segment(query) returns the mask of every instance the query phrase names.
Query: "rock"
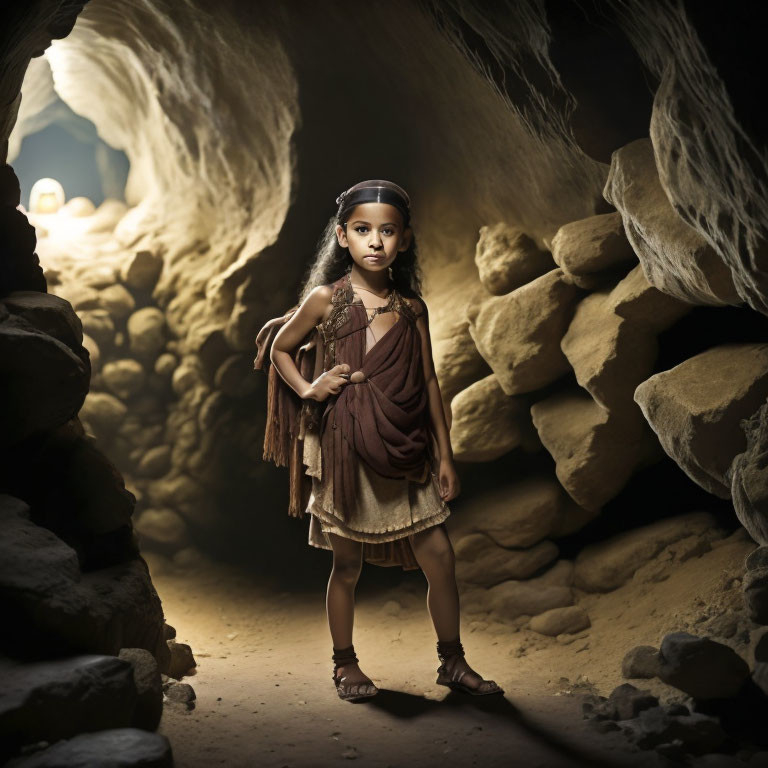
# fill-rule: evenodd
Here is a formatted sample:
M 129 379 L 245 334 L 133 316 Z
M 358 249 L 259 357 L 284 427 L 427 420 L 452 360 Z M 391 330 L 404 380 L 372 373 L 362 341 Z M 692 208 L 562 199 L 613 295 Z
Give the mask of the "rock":
M 37 291 L 16 291 L 2 298 L 2 303 L 11 314 L 22 318 L 38 330 L 51 336 L 64 344 L 77 354 L 82 346 L 83 336 L 83 325 L 69 302 L 58 296 Z
M 98 371 L 100 365 L 101 353 L 97 343 L 90 337 L 86 334 L 83 334 L 82 346 L 87 350 L 91 365 L 92 372 Z M 93 386 L 93 375 L 91 382 Z
M 259 380 L 255 377 L 249 356 L 240 354 L 228 357 L 218 368 L 214 377 L 214 387 L 230 397 L 237 398 L 245 397 L 256 390 Z
M 690 309 L 690 305 L 662 293 L 650 286 L 638 265 L 613 289 L 593 293 L 582 300 L 577 306 L 572 320 L 561 342 L 561 347 L 575 373 L 578 383 L 588 391 L 598 404 L 613 411 L 637 411 L 638 407 L 632 398 L 635 388 L 652 373 L 657 354 L 656 334 L 670 325 Z
M 442 333 L 432 339 L 434 364 L 444 402 L 449 403 L 458 392 L 491 373 L 491 369 L 480 354 L 470 333 L 468 319 L 461 317 L 451 319 L 441 326 Z
M 746 450 L 735 457 L 728 472 L 731 478 L 731 492 L 737 517 L 754 541 L 761 545 L 768 545 L 768 474 L 765 470 L 765 457 L 768 450 L 768 403 L 764 403 L 752 416 L 739 422 L 744 433 L 746 441 Z
M 573 582 L 573 562 L 565 559 L 559 559 L 551 567 L 536 577 L 536 583 L 543 585 L 571 586 Z
M 186 352 L 194 354 L 199 358 L 201 369 L 207 383 L 212 384 L 217 370 L 222 363 L 230 356 L 232 351 L 228 346 L 222 329 L 219 324 L 207 322 L 197 325 L 193 325 L 190 329 L 186 339 Z
M 642 749 L 651 749 L 659 745 L 671 743 L 679 738 L 687 752 L 699 755 L 718 749 L 726 739 L 726 735 L 719 722 L 716 718 L 697 713 L 688 715 L 674 716 L 668 715 L 662 706 L 642 710 L 637 718 L 622 721 L 621 730 L 628 739 Z
M 555 636 L 561 634 L 572 634 L 583 630 L 591 626 L 588 614 L 578 605 L 554 608 L 533 617 L 530 622 L 531 630 L 547 636 Z
M 171 467 L 171 446 L 167 445 L 158 445 L 149 449 L 143 456 L 136 469 L 136 474 L 142 477 L 149 477 L 156 478 L 161 477 L 169 471 Z
M 723 532 L 717 529 L 714 517 L 709 512 L 694 512 L 661 520 L 651 524 L 620 533 L 606 540 L 588 545 L 581 550 L 575 559 L 574 586 L 589 592 L 606 592 L 617 588 L 629 580 L 639 567 L 653 558 L 665 547 L 687 536 L 694 535 L 705 538 L 722 538 Z
M 0 302 L 0 378 L 3 390 L 3 407 L 0 413 L 0 445 L 7 447 L 34 434 L 56 428 L 73 418 L 83 405 L 88 389 L 91 370 L 86 351 L 80 346 L 80 356 L 64 343 L 36 327 L 23 317 L 10 314 Z
M 146 374 L 142 365 L 138 361 L 128 358 L 123 358 L 106 363 L 102 370 L 102 376 L 105 384 L 112 393 L 122 399 L 128 399 L 142 391 L 146 378 Z
M 94 733 L 82 733 L 69 740 L 58 742 L 43 750 L 34 754 L 8 763 L 8 768 L 83 768 L 87 766 L 100 766 L 104 768 L 173 768 L 174 764 L 170 742 L 166 736 L 134 728 L 107 729 Z
M 679 689 L 695 699 L 705 700 L 732 697 L 736 695 L 750 676 L 750 669 L 746 662 L 730 647 L 707 638 L 700 638 L 685 632 L 675 632 L 666 635 L 662 641 L 659 657 L 659 677 L 662 681 Z
M 547 476 L 536 476 L 487 490 L 475 495 L 468 503 L 466 515 L 472 530 L 487 534 L 501 547 L 529 547 L 547 537 L 562 526 L 562 519 L 570 501 L 557 481 Z
M 722 498 L 730 498 L 730 481 L 728 471 L 735 457 L 746 450 L 746 439 L 739 421 L 752 415 L 768 397 L 768 344 L 728 344 L 711 348 L 666 371 L 654 375 L 637 387 L 634 398 L 657 435 L 663 448 L 692 479 L 706 490 Z
M 119 651 L 118 657 L 131 663 L 133 671 L 133 677 L 137 693 L 137 698 L 131 723 L 132 727 L 141 728 L 150 731 L 155 731 L 161 720 L 163 705 L 163 695 L 161 678 L 156 660 L 146 649 L 136 648 L 124 648 Z
M 743 585 L 745 603 L 749 611 L 750 619 L 757 624 L 768 625 L 768 546 L 760 546 L 747 556 L 745 560 L 745 571 Z
M 176 369 L 178 362 L 175 355 L 166 352 L 160 355 L 155 362 L 154 369 L 155 373 L 165 378 L 170 378 Z
M 82 731 L 121 727 L 130 725 L 137 698 L 131 663 L 113 656 L 95 655 L 80 655 L 69 658 L 26 664 L 2 663 L 3 686 L 0 690 L 0 720 L 3 736 L 0 758 L 7 757 L 23 745 L 44 740 L 50 742 L 72 737 Z
M 165 345 L 165 317 L 162 311 L 155 307 L 144 307 L 131 314 L 127 321 L 127 329 L 129 340 L 129 347 L 132 354 L 141 361 L 154 361 Z
M 557 477 L 572 499 L 585 510 L 595 513 L 608 501 L 618 494 L 636 470 L 651 463 L 661 453 L 657 441 L 640 413 L 617 414 L 607 411 L 599 405 L 584 390 L 574 388 L 565 390 L 536 402 L 531 408 L 532 419 L 542 443 L 555 460 Z
M 121 425 L 127 414 L 127 407 L 119 400 L 111 394 L 96 392 L 89 392 L 79 414 L 82 420 L 86 421 L 98 438 L 103 439 L 115 433 Z
M 175 393 L 180 396 L 187 392 L 191 391 L 201 380 L 202 373 L 195 367 L 189 363 L 183 363 L 173 372 L 172 379 L 172 387 Z
M 4 632 L 0 634 L 0 651 L 17 658 L 33 658 L 48 655 L 53 646 L 61 653 L 94 653 L 116 655 L 122 647 L 144 648 L 154 655 L 163 671 L 171 656 L 162 638 L 163 614 L 159 598 L 152 584 L 145 564 L 139 557 L 105 568 L 81 572 L 76 552 L 48 529 L 38 526 L 29 520 L 29 507 L 18 499 L 0 494 L 0 527 L 4 531 L 0 541 L 0 601 L 4 607 Z
M 535 616 L 553 608 L 572 605 L 574 601 L 572 589 L 566 586 L 548 585 L 535 578 L 524 581 L 509 580 L 496 585 L 488 589 L 483 603 L 491 608 L 500 619 L 508 621 L 524 615 Z
M 659 650 L 652 646 L 644 645 L 636 646 L 626 653 L 622 661 L 622 676 L 626 678 L 638 678 L 649 679 L 658 676 L 659 664 Z
M 70 279 L 79 284 L 83 284 L 98 290 L 113 285 L 116 281 L 116 276 L 115 269 L 108 264 L 95 264 L 90 261 L 81 265 L 76 265 L 71 273 L 72 277 Z
M 99 292 L 99 300 L 100 306 L 107 310 L 113 319 L 118 321 L 123 320 L 129 316 L 133 311 L 135 307 L 135 301 L 131 294 L 121 284 L 115 284 L 104 289 Z
M 114 323 L 111 317 L 107 311 L 103 309 L 92 309 L 79 312 L 79 316 L 82 322 L 83 331 L 90 336 L 93 337 L 102 349 L 111 349 L 114 343 L 115 329 Z
M 741 300 L 736 291 L 730 269 L 705 239 L 681 219 L 670 203 L 659 181 L 651 139 L 639 139 L 613 152 L 611 166 L 603 195 L 621 213 L 627 237 L 639 259 L 648 281 L 661 291 L 693 304 L 710 305 L 739 304 Z
M 175 548 L 181 547 L 186 543 L 188 536 L 186 523 L 174 510 L 166 508 L 160 509 L 144 509 L 135 526 L 137 531 L 142 537 L 159 544 L 171 546 Z
M 559 344 L 571 320 L 575 304 L 582 295 L 580 289 L 566 282 L 562 269 L 555 269 L 506 295 L 471 304 L 466 310 L 470 333 L 480 353 L 497 376 L 499 385 L 506 394 L 511 395 L 533 391 L 558 379 L 569 370 L 568 362 L 561 350 Z
M 768 633 L 764 633 L 759 639 L 754 648 L 754 669 L 752 674 L 752 678 L 754 682 L 767 697 L 768 695 Z
M 520 230 L 503 223 L 498 224 L 480 227 L 480 236 L 476 248 L 475 259 L 481 282 L 488 292 L 495 295 L 503 295 L 529 282 L 554 268 L 552 255 L 538 247 L 533 239 Z
M 174 640 L 167 640 L 167 644 L 170 651 L 170 663 L 167 673 L 169 677 L 180 679 L 187 674 L 189 670 L 197 666 L 191 648 L 188 644 L 178 642 Z
M 59 285 L 58 293 L 71 304 L 74 309 L 78 314 L 83 311 L 101 309 L 100 296 L 100 292 L 90 286 L 68 283 Z
M 530 576 L 543 566 L 555 559 L 558 553 L 557 545 L 549 541 L 542 541 L 528 549 L 506 549 L 497 545 L 490 537 L 480 533 L 474 533 L 460 539 L 455 545 L 456 563 L 456 577 L 460 581 L 489 587 L 509 579 L 522 579 Z
M 152 252 L 144 250 L 134 253 L 124 264 L 121 270 L 121 279 L 125 284 L 134 289 L 142 291 L 150 291 L 155 287 L 163 268 L 163 259 Z
M 0 262 L 0 297 L 17 290 L 33 290 L 45 292 L 47 287 L 38 256 L 34 251 L 37 240 L 34 228 L 22 211 L 18 210 L 19 198 L 14 190 L 13 200 L 0 206 L 0 229 L 4 234 L 3 258 Z M 11 183 L 15 191 L 19 187 L 18 180 L 10 165 L 4 167 L 11 169 L 5 174 L 12 174 L 14 179 Z
M 499 385 L 495 374 L 491 374 L 458 393 L 451 402 L 452 419 L 450 435 L 454 458 L 460 461 L 491 461 L 524 443 L 530 451 L 541 445 L 531 422 L 527 398 L 506 395 Z
M 166 685 L 165 694 L 170 702 L 183 705 L 185 709 L 189 710 L 194 709 L 194 702 L 196 699 L 196 695 L 191 685 L 184 683 L 170 682 Z
M 608 270 L 622 269 L 626 272 L 637 263 L 637 257 L 625 235 L 621 214 L 616 211 L 570 222 L 560 227 L 552 241 L 552 256 L 557 265 L 563 269 L 566 274 L 578 276 L 588 276 Z
M 640 690 L 631 684 L 625 683 L 616 687 L 607 699 L 595 708 L 595 714 L 619 721 L 635 718 L 643 711 L 659 706 L 659 700 L 647 690 Z

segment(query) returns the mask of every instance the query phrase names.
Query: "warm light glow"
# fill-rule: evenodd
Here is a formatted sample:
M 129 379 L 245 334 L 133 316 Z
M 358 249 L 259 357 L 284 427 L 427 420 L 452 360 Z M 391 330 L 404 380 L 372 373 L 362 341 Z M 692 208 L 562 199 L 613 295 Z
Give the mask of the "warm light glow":
M 30 194 L 30 211 L 38 213 L 54 213 L 58 211 L 65 202 L 65 196 L 63 188 L 59 182 L 52 178 L 41 178 L 32 187 Z

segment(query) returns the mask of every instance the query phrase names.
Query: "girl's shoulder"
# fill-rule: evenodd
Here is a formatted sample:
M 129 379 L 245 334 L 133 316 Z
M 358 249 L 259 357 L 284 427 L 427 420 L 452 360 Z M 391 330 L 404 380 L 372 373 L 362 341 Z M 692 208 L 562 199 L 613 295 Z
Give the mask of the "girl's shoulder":
M 426 305 L 422 297 L 415 293 L 409 292 L 404 292 L 400 294 L 402 299 L 410 309 L 414 318 L 417 319 L 423 315 L 426 315 L 427 311 Z

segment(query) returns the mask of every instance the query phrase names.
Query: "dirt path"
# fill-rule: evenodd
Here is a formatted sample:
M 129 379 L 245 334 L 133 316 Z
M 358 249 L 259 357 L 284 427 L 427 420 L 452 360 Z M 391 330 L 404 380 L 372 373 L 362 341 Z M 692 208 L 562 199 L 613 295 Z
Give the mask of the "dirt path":
M 331 678 L 330 641 L 324 606 L 324 583 L 315 594 L 272 593 L 227 567 L 215 566 L 180 572 L 147 558 L 169 623 L 177 629 L 179 641 L 191 644 L 198 663 L 196 673 L 183 679 L 196 689 L 196 709 L 167 704 L 159 730 L 170 738 L 178 768 L 194 768 L 212 765 L 290 767 L 337 765 L 356 758 L 364 766 L 516 766 L 554 768 L 565 766 L 646 766 L 659 764 L 654 752 L 636 752 L 620 733 L 597 734 L 582 717 L 580 693 L 590 688 L 605 696 L 622 681 L 619 662 L 628 648 L 645 643 L 657 645 L 665 632 L 694 625 L 697 600 L 710 607 L 737 604 L 727 591 L 752 543 L 737 535 L 713 551 L 688 561 L 661 584 L 630 584 L 603 596 L 585 596 L 593 626 L 566 646 L 526 630 L 463 619 L 462 637 L 470 664 L 505 687 L 505 697 L 469 697 L 435 685 L 437 664 L 433 630 L 425 606 L 426 584 L 414 579 L 398 590 L 359 595 L 356 613 L 355 644 L 362 668 L 382 690 L 369 702 L 351 703 L 338 700 Z M 676 692 L 658 681 L 633 681 L 640 687 L 650 687 L 666 701 Z

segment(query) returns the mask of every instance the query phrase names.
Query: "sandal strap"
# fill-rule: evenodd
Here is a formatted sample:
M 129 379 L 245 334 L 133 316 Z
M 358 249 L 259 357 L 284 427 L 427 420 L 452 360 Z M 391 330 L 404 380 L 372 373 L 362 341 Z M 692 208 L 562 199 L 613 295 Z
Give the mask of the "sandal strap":
M 462 643 L 461 644 L 459 637 L 454 640 L 446 641 L 437 640 L 437 653 L 440 661 L 444 663 L 449 657 L 456 656 L 464 656 L 465 654 Z
M 334 671 L 345 664 L 358 663 L 359 661 L 355 653 L 354 645 L 349 646 L 341 649 L 333 647 L 334 652 L 332 658 L 335 664 Z

